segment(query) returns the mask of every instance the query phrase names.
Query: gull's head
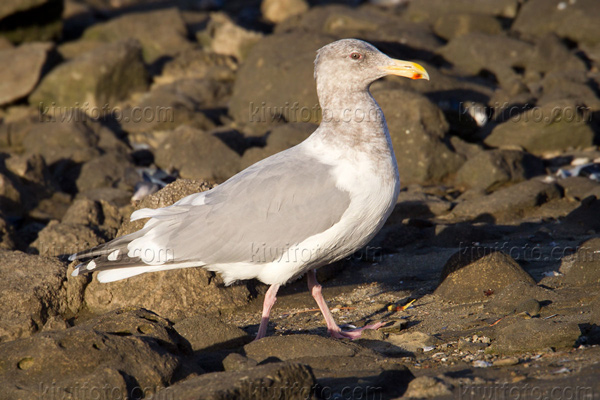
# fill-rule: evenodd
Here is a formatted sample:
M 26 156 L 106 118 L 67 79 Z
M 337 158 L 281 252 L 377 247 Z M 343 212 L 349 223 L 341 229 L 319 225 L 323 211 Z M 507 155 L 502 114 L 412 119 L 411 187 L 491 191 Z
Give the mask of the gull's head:
M 398 60 L 389 57 L 367 42 L 355 39 L 342 39 L 329 44 L 318 50 L 315 62 L 315 76 L 318 86 L 320 82 L 328 81 L 326 86 L 337 86 L 336 82 L 343 82 L 345 87 L 359 90 L 367 88 L 374 81 L 387 75 L 394 75 L 406 77 L 412 79 L 430 79 L 427 71 L 421 66 L 413 62 Z

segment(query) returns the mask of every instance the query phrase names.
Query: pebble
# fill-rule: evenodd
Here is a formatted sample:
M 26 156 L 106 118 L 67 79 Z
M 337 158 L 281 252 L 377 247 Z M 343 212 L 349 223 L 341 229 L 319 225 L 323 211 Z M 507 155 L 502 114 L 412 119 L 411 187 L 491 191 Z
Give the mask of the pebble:
M 519 359 L 515 357 L 507 357 L 509 358 L 505 358 L 497 360 L 493 362 L 493 366 L 499 367 L 516 365 L 519 363 Z

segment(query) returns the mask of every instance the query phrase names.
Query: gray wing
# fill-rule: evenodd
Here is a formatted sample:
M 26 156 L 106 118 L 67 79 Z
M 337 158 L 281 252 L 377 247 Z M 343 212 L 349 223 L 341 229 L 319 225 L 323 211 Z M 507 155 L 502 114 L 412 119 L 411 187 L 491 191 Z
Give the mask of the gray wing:
M 173 252 L 174 261 L 197 260 L 207 264 L 245 262 L 252 261 L 257 249 L 267 249 L 260 255 L 266 255 L 265 263 L 279 258 L 285 249 L 326 230 L 338 222 L 350 203 L 349 193 L 337 188 L 331 167 L 305 155 L 296 147 L 261 161 L 207 193 L 205 197 L 205 205 L 190 207 L 188 211 L 177 217 L 177 222 L 168 228 L 157 224 L 155 233 L 165 241 L 160 243 Z
M 140 210 L 152 216 L 143 229 L 84 252 L 74 254 L 71 259 L 98 257 L 87 265 L 80 264 L 74 274 L 132 267 L 156 267 L 144 263 L 141 257 L 126 257 L 129 248 L 143 248 L 148 242 L 152 242 L 152 247 L 172 256 L 164 265 L 198 261 L 202 265 L 248 262 L 270 262 L 279 258 L 290 247 L 298 244 L 310 236 L 323 232 L 338 222 L 350 204 L 349 193 L 339 189 L 332 174 L 332 167 L 306 155 L 300 147 L 294 147 L 258 162 L 205 194 L 203 205 L 192 205 L 186 201 L 181 201 L 172 206 L 155 210 Z M 121 255 L 116 259 L 110 259 L 113 251 Z M 261 257 L 256 260 L 257 248 Z

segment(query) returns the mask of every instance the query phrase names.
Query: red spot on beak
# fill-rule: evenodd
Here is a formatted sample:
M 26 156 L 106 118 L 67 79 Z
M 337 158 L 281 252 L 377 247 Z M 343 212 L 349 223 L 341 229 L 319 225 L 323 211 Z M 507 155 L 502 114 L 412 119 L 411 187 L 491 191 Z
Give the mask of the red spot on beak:
M 416 73 L 414 75 L 413 73 L 412 79 L 420 79 L 422 78 L 422 74 Z

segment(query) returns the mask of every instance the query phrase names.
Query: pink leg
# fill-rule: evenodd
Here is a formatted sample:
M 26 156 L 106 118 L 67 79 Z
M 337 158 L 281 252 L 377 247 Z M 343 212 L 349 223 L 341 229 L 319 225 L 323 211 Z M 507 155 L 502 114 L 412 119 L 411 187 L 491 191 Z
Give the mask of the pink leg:
M 345 332 L 336 324 L 330 311 L 322 294 L 322 287 L 318 282 L 316 278 L 316 270 L 310 270 L 307 274 L 308 286 L 324 317 L 326 322 L 328 331 L 331 336 L 337 338 L 348 338 L 353 340 L 358 338 L 362 335 L 362 331 L 366 329 L 377 329 L 383 325 L 383 323 L 379 322 L 375 324 L 367 325 L 361 328 Z
M 280 286 L 279 284 L 271 285 L 265 295 L 265 298 L 263 304 L 263 308 L 261 321 L 257 335 L 255 341 L 265 337 L 267 329 L 270 313 L 271 310 L 276 301 L 276 295 Z

